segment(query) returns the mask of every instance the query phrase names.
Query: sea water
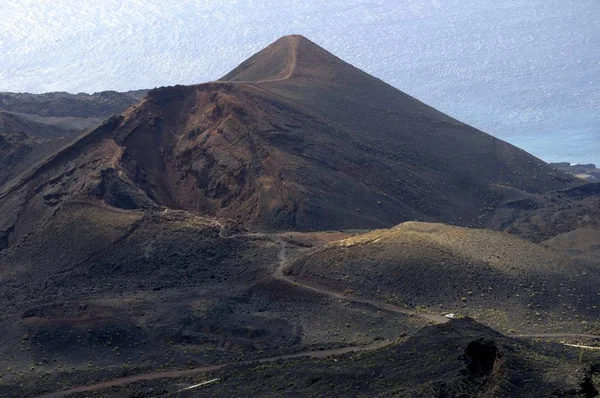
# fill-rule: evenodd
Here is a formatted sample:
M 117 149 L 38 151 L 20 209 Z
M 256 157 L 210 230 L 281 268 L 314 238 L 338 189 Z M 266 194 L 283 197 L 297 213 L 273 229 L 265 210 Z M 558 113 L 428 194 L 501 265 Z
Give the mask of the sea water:
M 0 0 L 0 91 L 48 91 L 91 92 L 109 89 L 125 90 L 177 84 L 191 84 L 219 78 L 249 56 L 282 35 L 296 33 L 304 35 L 346 60 L 448 114 L 519 146 L 548 161 L 600 162 L 600 0 L 247 0 L 179 0 L 175 2 L 160 0 L 57 0 L 44 2 L 36 0 Z

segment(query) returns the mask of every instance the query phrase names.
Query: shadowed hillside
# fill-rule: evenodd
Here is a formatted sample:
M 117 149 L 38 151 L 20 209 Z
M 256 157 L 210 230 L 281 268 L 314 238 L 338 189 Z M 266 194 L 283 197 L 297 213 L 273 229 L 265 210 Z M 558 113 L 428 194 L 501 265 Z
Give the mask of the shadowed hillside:
M 413 219 L 449 222 L 464 225 L 479 225 L 486 221 L 508 188 L 534 193 L 568 186 L 573 180 L 523 151 L 450 118 L 344 62 L 301 36 L 287 36 L 272 44 L 226 76 L 223 81 L 188 87 L 179 86 L 152 90 L 143 101 L 88 134 L 0 194 L 0 209 L 5 218 L 0 223 L 0 230 L 14 229 L 12 242 L 25 234 L 28 227 L 10 217 L 16 211 L 38 218 L 51 211 L 51 207 L 77 196 L 100 199 L 118 207 L 162 206 L 239 220 L 259 228 L 308 230 L 382 227 Z M 43 188 L 32 192 L 32 187 L 42 184 Z
M 108 117 L 119 113 L 141 99 L 147 93 L 142 90 L 125 93 L 109 92 L 97 93 L 92 95 L 60 93 L 33 94 L 25 93 L 0 93 L 0 188 L 7 182 L 77 138 L 85 130 L 95 127 Z
M 0 111 L 0 187 L 5 183 L 55 152 L 75 137 L 78 132 L 61 127 L 35 122 L 23 117 Z
M 203 393 L 216 397 L 227 397 L 234 393 L 246 392 L 250 395 L 269 395 L 275 392 L 292 395 L 316 395 L 326 397 L 350 396 L 365 397 L 516 397 L 549 396 L 564 397 L 568 396 L 589 397 L 596 396 L 598 385 L 593 385 L 591 368 L 578 363 L 575 352 L 556 346 L 551 349 L 521 343 L 506 337 L 469 319 L 424 328 L 406 340 L 374 351 L 354 355 L 337 360 L 333 359 L 289 361 L 285 363 L 235 369 L 229 372 L 217 372 L 213 375 L 220 378 L 218 382 L 203 389 Z M 193 391 L 184 391 L 177 396 L 188 397 L 198 396 Z
M 564 255 L 504 233 L 434 224 L 408 222 L 388 230 L 379 230 L 336 242 L 332 242 L 295 261 L 287 271 L 292 279 L 320 286 L 332 291 L 343 291 L 350 295 L 376 299 L 431 313 L 452 313 L 472 316 L 504 331 L 584 331 L 590 328 L 595 333 L 600 325 L 596 322 L 597 308 L 600 304 L 596 289 L 598 285 L 597 266 L 573 261 Z
M 594 340 L 600 336 L 597 264 L 579 260 L 557 247 L 584 248 L 595 245 L 558 236 L 551 249 L 505 233 L 465 228 L 469 226 L 517 227 L 525 214 L 517 203 L 524 197 L 548 204 L 557 192 L 576 197 L 594 189 L 522 151 L 443 114 L 341 60 L 300 35 L 282 37 L 215 83 L 158 88 L 133 105 L 141 93 L 78 95 L 50 94 L 45 108 L 28 95 L 0 96 L 13 130 L 25 125 L 26 132 L 0 135 L 0 161 L 31 152 L 71 124 L 88 123 L 98 114 L 131 102 L 132 106 L 45 155 L 38 163 L 28 158 L 17 178 L 7 177 L 0 193 L 0 362 L 10 363 L 0 380 L 0 395 L 54 397 L 89 393 L 101 396 L 171 396 L 190 384 L 163 380 L 215 373 L 228 382 L 213 386 L 212 396 L 268 394 L 272 391 L 337 395 L 478 396 L 509 395 L 519 384 L 532 379 L 522 395 L 538 389 L 544 394 L 593 396 L 591 359 L 574 361 L 572 348 L 553 344 L 549 352 L 562 355 L 554 361 L 525 342 L 529 338 Z M 449 322 L 448 313 L 471 316 L 521 340 L 520 344 L 468 319 L 424 329 L 425 325 Z M 277 362 L 302 358 L 284 369 L 305 368 L 289 378 Z M 364 352 L 354 359 L 344 354 Z M 543 229 L 525 220 L 532 230 Z M 326 384 L 324 374 L 336 381 Z
M 221 367 L 190 370 L 187 375 L 183 372 L 179 376 L 163 372 L 163 378 L 143 380 L 123 385 L 106 383 L 105 388 L 71 395 L 75 397 L 93 396 L 110 397 L 143 396 L 150 393 L 158 397 L 195 397 L 199 396 L 228 397 L 233 395 L 258 396 L 383 397 L 561 397 L 596 397 L 599 389 L 597 368 L 581 362 L 578 350 L 558 344 L 528 343 L 506 337 L 468 318 L 441 325 L 425 327 L 413 335 L 390 344 L 344 355 L 336 358 L 315 352 L 309 357 L 239 363 Z M 586 355 L 599 359 L 593 352 Z
M 0 92 L 0 109 L 7 111 L 39 116 L 44 117 L 99 118 L 105 118 L 111 115 L 120 113 L 124 109 L 143 98 L 147 90 L 138 90 L 123 93 L 112 91 L 107 91 L 91 94 L 80 93 L 76 94 L 61 92 L 55 92 L 40 94 Z

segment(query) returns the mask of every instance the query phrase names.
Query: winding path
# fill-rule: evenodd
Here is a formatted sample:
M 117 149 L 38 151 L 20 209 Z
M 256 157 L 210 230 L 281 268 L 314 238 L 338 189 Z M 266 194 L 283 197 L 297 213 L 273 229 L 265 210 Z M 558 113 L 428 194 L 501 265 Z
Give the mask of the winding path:
M 282 239 L 276 239 L 281 248 L 278 254 L 279 264 L 273 275 L 274 278 L 311 291 L 334 298 L 348 301 L 360 304 L 365 304 L 384 311 L 420 317 L 437 324 L 449 322 L 449 319 L 444 316 L 419 312 L 406 308 L 376 300 L 356 297 L 347 295 L 342 293 L 328 290 L 291 277 L 284 274 L 284 271 L 288 264 L 287 255 L 287 245 Z
M 368 299 L 351 296 L 338 292 L 328 290 L 291 277 L 284 274 L 284 271 L 288 264 L 286 252 L 287 248 L 285 242 L 280 239 L 277 239 L 281 247 L 278 257 L 279 259 L 279 264 L 273 276 L 274 278 L 314 292 L 334 298 L 341 299 L 360 304 L 366 304 L 378 309 L 394 313 L 416 316 L 437 324 L 447 323 L 450 320 L 444 316 L 420 312 L 407 308 L 372 299 Z M 507 337 L 526 339 L 533 338 L 569 338 L 600 339 L 600 335 L 569 333 L 534 333 L 532 334 L 511 334 Z
M 334 298 L 345 300 L 356 303 L 369 305 L 375 308 L 385 311 L 419 317 L 439 325 L 450 320 L 444 316 L 420 312 L 407 308 L 372 299 L 361 298 L 325 289 L 291 277 L 284 274 L 284 271 L 288 264 L 287 255 L 287 244 L 279 238 L 276 241 L 280 244 L 281 248 L 278 254 L 279 264 L 272 276 L 277 279 L 314 292 Z M 509 337 L 516 338 L 577 338 L 600 339 L 600 335 L 569 333 L 535 333 L 531 334 L 510 334 Z
M 140 381 L 145 381 L 166 378 L 177 378 L 182 377 L 195 376 L 220 370 L 228 366 L 237 365 L 250 365 L 274 362 L 280 360 L 309 357 L 310 358 L 325 358 L 331 356 L 341 355 L 356 352 L 372 350 L 384 347 L 392 342 L 386 341 L 386 342 L 362 346 L 345 347 L 334 349 L 315 351 L 306 351 L 292 354 L 282 355 L 259 359 L 249 360 L 212 365 L 190 369 L 155 372 L 134 375 L 111 380 L 91 385 L 75 387 L 73 388 L 40 396 L 37 398 L 58 398 L 65 397 L 71 394 L 89 392 L 128 384 Z
M 289 276 L 284 273 L 289 263 L 287 253 L 287 243 L 282 239 L 274 235 L 262 233 L 251 233 L 228 236 L 224 234 L 225 227 L 220 222 L 214 221 L 220 228 L 219 236 L 228 239 L 248 237 L 257 237 L 268 238 L 276 242 L 280 247 L 278 254 L 278 264 L 274 272 L 271 276 L 273 278 L 313 292 L 334 298 L 348 301 L 360 304 L 365 304 L 384 311 L 401 314 L 419 317 L 436 324 L 446 323 L 450 320 L 444 316 L 420 312 L 404 307 L 397 306 L 392 304 L 373 299 L 361 298 L 334 291 L 329 290 Z M 600 339 L 600 335 L 569 333 L 534 333 L 530 334 L 510 334 L 509 337 L 516 338 L 573 338 Z
M 289 61 L 285 69 L 280 72 L 281 73 L 285 72 L 284 76 L 280 77 L 276 77 L 259 80 L 255 81 L 239 80 L 216 80 L 209 83 L 218 83 L 241 84 L 255 84 L 277 82 L 284 81 L 290 79 L 294 73 L 296 69 L 297 65 L 297 54 L 299 39 L 299 37 L 293 35 L 288 37 L 288 40 L 291 40 L 291 50 L 291 56 Z
M 56 398 L 65 397 L 71 394 L 95 391 L 107 388 L 125 385 L 135 382 L 167 378 L 175 378 L 198 375 L 217 371 L 229 366 L 240 365 L 248 365 L 266 363 L 282 360 L 306 357 L 313 358 L 322 358 L 350 353 L 377 349 L 390 345 L 390 340 L 382 343 L 317 351 L 305 351 L 292 354 L 282 355 L 259 359 L 210 365 L 191 369 L 177 370 L 146 373 L 119 378 L 91 385 L 77 387 L 40 396 L 39 398 Z M 260 233 L 246 233 L 229 236 L 225 234 L 226 227 L 215 219 L 214 224 L 219 227 L 219 237 L 226 239 L 251 238 L 266 238 L 276 243 L 280 246 L 278 253 L 278 263 L 274 272 L 270 277 L 316 293 L 338 299 L 367 305 L 384 311 L 420 317 L 435 324 L 447 323 L 449 319 L 443 316 L 420 312 L 372 299 L 368 299 L 351 296 L 338 292 L 328 290 L 288 276 L 284 272 L 289 264 L 287 252 L 288 244 L 281 238 L 274 234 Z M 508 337 L 525 339 L 532 338 L 565 338 L 600 339 L 599 335 L 591 335 L 571 333 L 541 333 L 537 334 L 512 334 Z M 596 347 L 570 344 L 564 344 L 568 346 L 595 349 L 600 349 Z

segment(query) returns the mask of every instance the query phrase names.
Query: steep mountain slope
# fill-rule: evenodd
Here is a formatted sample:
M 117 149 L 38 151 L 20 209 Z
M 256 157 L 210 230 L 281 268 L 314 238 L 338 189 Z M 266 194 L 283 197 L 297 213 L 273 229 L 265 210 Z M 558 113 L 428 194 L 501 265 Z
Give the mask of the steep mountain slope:
M 7 112 L 0 111 L 0 187 L 5 183 L 48 156 L 55 152 L 62 146 L 67 144 L 70 139 L 74 139 L 77 133 L 68 129 L 36 122 L 27 119 Z
M 120 207 L 163 206 L 240 220 L 259 228 L 308 230 L 391 226 L 408 219 L 431 220 L 478 226 L 488 218 L 508 187 L 533 193 L 568 186 L 573 180 L 523 151 L 454 120 L 344 62 L 301 36 L 287 36 L 272 44 L 219 81 L 196 86 L 163 88 L 150 91 L 148 97 L 70 146 L 0 195 L 0 230 L 12 229 L 12 242 L 25 234 L 28 227 L 13 215 L 21 213 L 21 219 L 38 219 L 64 200 L 83 197 L 101 199 Z
M 347 207 L 352 218 L 359 217 L 355 212 L 389 223 L 409 219 L 438 220 L 466 225 L 478 225 L 508 186 L 531 192 L 562 184 L 553 177 L 563 178 L 561 173 L 554 173 L 537 160 L 514 148 L 462 124 L 406 95 L 398 90 L 340 60 L 302 37 L 290 36 L 280 40 L 252 57 L 224 77 L 225 81 L 260 82 L 260 87 L 278 94 L 283 101 L 326 124 L 320 131 L 328 131 L 319 137 L 321 150 L 313 148 L 313 153 L 301 152 L 318 165 L 350 177 L 352 184 L 362 183 L 362 188 L 346 185 L 346 181 L 335 181 L 335 188 L 353 193 L 366 190 L 376 195 L 371 202 L 337 203 L 336 208 Z M 310 134 L 302 130 L 292 134 L 310 140 Z M 365 194 L 348 194 L 345 200 L 352 201 Z M 387 210 L 390 205 L 393 211 L 382 212 L 380 206 Z M 292 132 L 279 132 L 290 136 Z
M 147 91 L 140 91 L 126 93 L 108 92 L 97 93 L 92 95 L 84 94 L 52 93 L 40 94 L 18 93 L 0 93 L 0 189 L 2 185 L 58 150 L 74 139 L 85 130 L 96 126 L 108 117 L 118 113 L 140 100 Z

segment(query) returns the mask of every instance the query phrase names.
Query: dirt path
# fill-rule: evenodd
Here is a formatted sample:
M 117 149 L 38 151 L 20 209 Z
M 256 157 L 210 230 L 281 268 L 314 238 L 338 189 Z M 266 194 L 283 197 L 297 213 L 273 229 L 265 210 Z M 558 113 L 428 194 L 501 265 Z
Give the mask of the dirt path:
M 299 40 L 298 37 L 290 36 L 288 40 L 291 40 L 291 58 L 286 68 L 287 72 L 283 77 L 260 80 L 255 83 L 275 82 L 287 80 L 292 76 L 296 69 L 297 63 L 297 52 Z
M 55 398 L 64 397 L 74 393 L 89 392 L 127 384 L 139 381 L 167 378 L 174 378 L 199 375 L 220 370 L 228 366 L 257 364 L 273 362 L 279 360 L 306 357 L 319 358 L 381 348 L 391 343 L 389 342 L 318 351 L 307 351 L 259 359 L 211 365 L 192 369 L 145 373 L 116 379 L 96 384 L 85 386 L 81 386 L 70 389 L 44 395 L 37 398 Z M 247 233 L 229 236 L 225 234 L 226 227 L 215 219 L 214 224 L 219 227 L 219 237 L 226 239 L 249 238 L 266 238 L 281 246 L 277 256 L 278 262 L 274 272 L 270 277 L 316 293 L 338 299 L 371 306 L 384 311 L 420 317 L 436 324 L 446 323 L 450 320 L 443 316 L 418 312 L 410 309 L 375 300 L 356 297 L 325 289 L 283 274 L 289 264 L 288 253 L 288 243 L 277 235 L 264 233 Z M 513 334 L 508 336 L 514 338 L 561 338 L 600 339 L 600 336 L 572 333 L 542 333 L 538 334 Z M 569 346 L 578 347 L 580 345 L 564 344 Z
M 288 264 L 286 253 L 286 243 L 279 239 L 278 241 L 282 246 L 279 253 L 279 264 L 273 276 L 274 278 L 308 290 L 334 298 L 341 299 L 362 304 L 366 304 L 381 310 L 420 317 L 436 324 L 446 323 L 450 320 L 444 316 L 419 312 L 413 310 L 372 299 L 368 299 L 351 296 L 334 291 L 330 291 L 301 280 L 284 275 L 284 271 Z M 600 339 L 600 335 L 569 333 L 539 333 L 535 334 L 510 334 L 508 337 L 525 339 L 530 338 L 567 338 L 590 339 Z
M 361 298 L 334 291 L 331 291 L 302 280 L 285 275 L 284 272 L 289 264 L 287 252 L 287 243 L 282 239 L 273 235 L 262 233 L 252 233 L 229 236 L 223 236 L 224 226 L 216 220 L 215 223 L 221 227 L 220 236 L 225 238 L 256 237 L 260 237 L 273 239 L 280 247 L 278 254 L 278 264 L 272 277 L 278 280 L 283 281 L 297 287 L 312 291 L 316 293 L 334 298 L 361 304 L 365 304 L 384 311 L 420 317 L 428 321 L 438 324 L 446 323 L 450 320 L 444 316 L 420 312 L 407 308 L 398 306 L 373 299 Z M 569 338 L 600 339 L 600 335 L 569 333 L 538 333 L 536 334 L 512 334 L 508 337 L 525 339 L 528 338 Z
M 334 298 L 371 306 L 384 311 L 408 315 L 417 316 L 435 323 L 445 323 L 449 321 L 445 316 L 423 313 L 376 300 L 369 299 L 352 296 L 333 291 L 327 290 L 304 281 L 285 275 L 283 270 L 288 266 L 287 251 L 287 244 L 283 240 L 279 239 L 276 241 L 280 244 L 281 248 L 278 254 L 279 263 L 273 275 L 274 278 L 311 291 Z
M 507 337 L 520 338 L 573 338 L 594 339 L 600 339 L 600 335 L 583 334 L 569 333 L 543 333 L 539 334 L 508 334 Z
M 277 82 L 288 80 L 290 78 L 291 78 L 295 71 L 297 66 L 297 52 L 298 48 L 299 38 L 294 36 L 290 36 L 288 40 L 291 40 L 291 57 L 289 62 L 285 69 L 279 73 L 286 71 L 283 77 L 270 78 L 256 81 L 247 81 L 243 80 L 233 81 L 229 81 L 217 80 L 209 83 L 218 83 L 241 84 L 255 84 Z
M 437 324 L 445 323 L 449 321 L 445 316 L 425 313 L 398 306 L 373 299 L 368 299 L 351 296 L 322 288 L 305 281 L 285 275 L 283 270 L 288 266 L 287 251 L 287 243 L 281 239 L 277 239 L 278 244 L 280 244 L 281 248 L 278 254 L 279 263 L 272 278 L 274 278 L 311 291 L 334 298 L 341 299 L 362 304 L 366 304 L 381 310 L 420 317 Z M 526 339 L 529 338 L 571 338 L 594 339 L 600 339 L 600 335 L 569 333 L 539 333 L 535 334 L 510 334 L 509 337 Z
M 349 353 L 379 349 L 392 343 L 388 341 L 380 343 L 362 346 L 358 346 L 316 351 L 305 351 L 292 354 L 282 355 L 266 358 L 212 365 L 190 369 L 145 373 L 116 379 L 91 385 L 75 387 L 70 389 L 43 395 L 37 398 L 56 398 L 65 397 L 71 394 L 95 391 L 112 387 L 124 385 L 140 381 L 144 381 L 165 378 L 175 378 L 199 375 L 216 371 L 232 365 L 247 365 L 267 363 L 281 360 L 308 357 L 320 359 L 332 356 L 337 356 Z

